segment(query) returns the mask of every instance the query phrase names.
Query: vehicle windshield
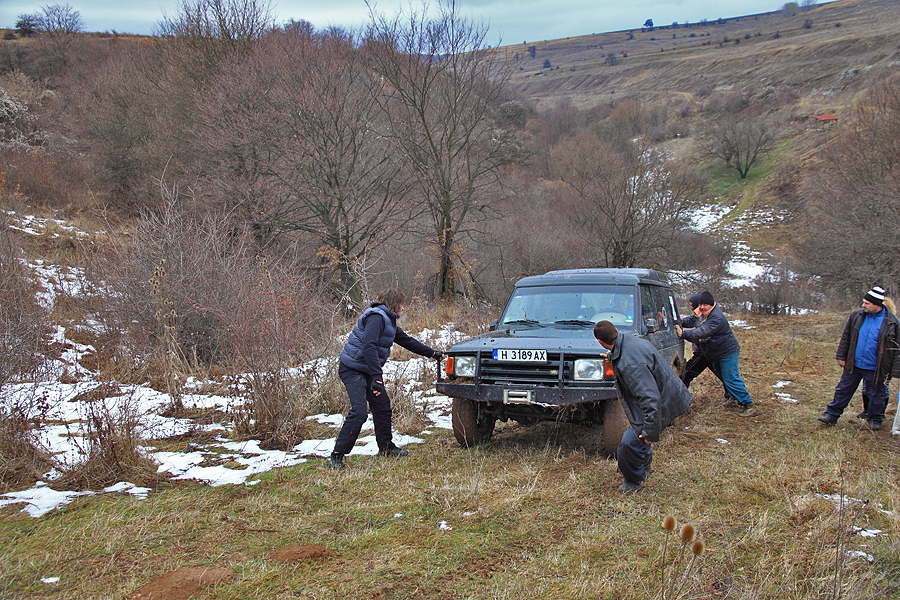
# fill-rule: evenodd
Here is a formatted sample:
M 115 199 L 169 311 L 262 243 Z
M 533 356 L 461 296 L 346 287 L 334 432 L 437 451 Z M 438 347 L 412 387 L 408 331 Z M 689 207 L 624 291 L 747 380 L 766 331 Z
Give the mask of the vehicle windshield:
M 635 320 L 634 288 L 630 286 L 612 285 L 571 284 L 536 287 L 521 287 L 515 289 L 501 318 L 502 325 L 543 326 L 556 324 L 561 325 L 591 326 L 602 320 L 608 320 L 618 327 L 633 327 Z

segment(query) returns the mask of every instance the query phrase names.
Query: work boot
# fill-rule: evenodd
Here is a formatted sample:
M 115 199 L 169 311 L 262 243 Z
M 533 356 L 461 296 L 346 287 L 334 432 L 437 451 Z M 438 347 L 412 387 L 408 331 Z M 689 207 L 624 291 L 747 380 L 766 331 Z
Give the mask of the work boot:
M 330 468 L 336 470 L 340 470 L 344 468 L 343 459 L 343 454 L 335 452 L 332 452 L 330 456 Z
M 632 494 L 639 490 L 642 484 L 626 481 L 618 487 L 619 491 L 625 494 Z
M 827 425 L 833 425 L 839 420 L 833 416 L 826 413 L 819 417 L 818 421 L 823 423 Z
M 738 415 L 741 417 L 754 417 L 759 415 L 758 411 L 749 403 L 743 407 L 745 409 Z
M 864 410 L 856 415 L 856 418 L 859 419 L 866 419 L 867 417 L 867 411 Z
M 408 456 L 408 451 L 393 445 L 379 451 L 379 455 L 389 457 L 403 457 Z

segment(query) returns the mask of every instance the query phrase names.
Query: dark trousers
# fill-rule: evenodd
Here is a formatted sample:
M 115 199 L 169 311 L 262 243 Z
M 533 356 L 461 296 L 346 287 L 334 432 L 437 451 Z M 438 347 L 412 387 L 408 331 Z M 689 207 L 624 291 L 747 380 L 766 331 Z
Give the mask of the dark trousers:
M 334 452 L 343 455 L 349 454 L 357 441 L 360 431 L 367 419 L 367 407 L 371 409 L 374 425 L 376 441 L 380 451 L 392 446 L 392 411 L 389 398 L 386 392 L 378 396 L 374 395 L 370 388 L 372 377 L 366 373 L 346 366 L 342 363 L 339 369 L 339 376 L 347 391 L 351 406 L 350 410 L 345 418 L 334 447 Z
M 686 387 L 689 387 L 690 383 L 705 370 L 708 368 L 715 374 L 717 378 L 722 379 L 721 374 L 714 368 L 714 364 L 701 354 L 695 354 L 687 361 L 684 373 L 681 378 Z M 726 388 L 725 391 L 725 398 L 734 399 Z
M 866 407 L 867 419 L 881 424 L 884 418 L 888 392 L 888 386 L 884 384 L 877 384 L 874 380 L 874 371 L 853 367 L 852 372 L 848 373 L 844 371 L 836 388 L 832 402 L 827 405 L 825 413 L 835 418 L 839 418 L 848 405 L 859 386 L 860 382 L 864 382 L 864 391 L 869 400 Z
M 629 425 L 623 434 L 622 439 L 617 449 L 617 455 L 618 467 L 625 480 L 632 483 L 641 483 L 646 477 L 646 465 L 652 453 L 651 445 L 640 440 Z

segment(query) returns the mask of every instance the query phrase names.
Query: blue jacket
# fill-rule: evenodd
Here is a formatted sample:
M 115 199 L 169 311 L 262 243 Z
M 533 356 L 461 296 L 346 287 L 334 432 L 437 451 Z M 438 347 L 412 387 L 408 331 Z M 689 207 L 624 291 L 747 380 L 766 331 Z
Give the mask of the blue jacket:
M 396 343 L 412 352 L 423 356 L 432 357 L 437 354 L 435 350 L 406 334 L 397 324 L 397 315 L 389 310 L 385 304 L 374 303 L 363 312 L 350 334 L 340 356 L 340 362 L 348 367 L 367 373 L 377 379 L 381 379 L 383 366 L 389 358 L 392 345 Z
M 716 305 L 703 321 L 694 315 L 683 317 L 682 322 L 683 331 L 682 338 L 688 341 L 698 343 L 705 358 L 713 362 L 718 361 L 740 350 L 739 343 L 734 335 L 728 322 L 721 310 Z
M 692 396 L 679 377 L 651 343 L 636 336 L 620 332 L 608 356 L 613 366 L 623 408 L 635 434 L 653 442 L 659 441 L 661 432 L 676 418 L 685 412 L 692 402 Z

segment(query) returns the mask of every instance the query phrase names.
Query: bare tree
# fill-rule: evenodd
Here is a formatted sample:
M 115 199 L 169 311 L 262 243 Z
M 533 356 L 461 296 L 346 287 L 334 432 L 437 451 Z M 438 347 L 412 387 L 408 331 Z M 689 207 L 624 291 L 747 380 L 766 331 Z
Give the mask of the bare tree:
M 399 143 L 405 160 L 416 175 L 418 193 L 431 216 L 430 242 L 437 247 L 438 264 L 434 290 L 437 297 L 452 298 L 459 283 L 470 277 L 462 256 L 465 238 L 472 233 L 473 224 L 485 216 L 490 206 L 494 187 L 501 178 L 501 168 L 514 160 L 511 133 L 495 125 L 495 110 L 503 98 L 502 89 L 510 74 L 509 62 L 496 62 L 496 54 L 485 43 L 486 29 L 461 16 L 455 0 L 440 0 L 437 17 L 429 18 L 427 4 L 419 12 L 399 13 L 392 20 L 372 12 L 367 44 L 374 70 L 384 79 L 385 113 L 391 120 L 391 133 Z
M 249 61 L 237 61 L 210 92 L 199 138 L 208 151 L 206 168 L 210 195 L 253 225 L 260 239 L 291 231 L 315 243 L 321 263 L 338 271 L 344 287 L 357 302 L 361 299 L 358 267 L 366 261 L 367 256 L 409 221 L 408 187 L 402 157 L 387 131 L 378 99 L 383 83 L 366 65 L 350 34 L 337 30 L 314 36 L 308 28 L 294 29 L 268 36 Z
M 41 12 L 38 18 L 39 29 L 54 38 L 67 38 L 72 35 L 83 31 L 84 25 L 80 13 L 67 4 L 64 5 L 57 4 L 53 5 L 46 5 L 41 7 Z
M 795 16 L 799 12 L 800 8 L 799 4 L 796 2 L 786 2 L 780 10 L 783 16 L 788 17 Z
M 253 43 L 274 27 L 274 20 L 270 0 L 179 0 L 178 11 L 173 17 L 165 15 L 158 27 L 157 34 L 165 38 L 174 38 L 195 55 L 203 58 L 207 66 L 212 66 L 236 52 L 246 53 Z
M 32 37 L 40 28 L 40 15 L 24 13 L 19 15 L 15 27 L 16 29 L 22 37 Z
M 630 267 L 665 264 L 665 256 L 675 235 L 683 226 L 684 214 L 699 187 L 699 180 L 640 140 L 630 152 L 619 153 L 608 143 L 599 140 L 592 134 L 583 132 L 559 145 L 554 151 L 553 158 L 558 177 L 566 183 L 569 209 L 582 226 L 583 233 L 597 253 L 596 259 L 602 267 Z
M 720 117 L 708 132 L 702 143 L 705 153 L 709 156 L 723 160 L 728 167 L 737 171 L 741 179 L 746 179 L 751 168 L 760 158 L 774 147 L 775 135 L 769 123 L 763 119 L 745 114 L 739 114 Z
M 834 289 L 860 294 L 877 282 L 893 294 L 897 293 L 896 283 L 900 278 L 900 264 L 896 259 L 896 236 L 900 226 L 900 80 L 895 78 L 889 81 L 856 106 L 839 131 L 821 151 L 816 167 L 806 180 L 803 193 L 809 216 L 803 231 L 809 232 L 801 246 L 810 271 L 822 277 Z

